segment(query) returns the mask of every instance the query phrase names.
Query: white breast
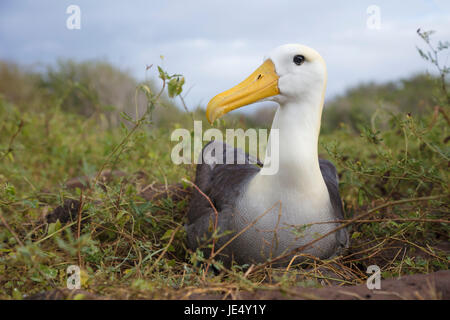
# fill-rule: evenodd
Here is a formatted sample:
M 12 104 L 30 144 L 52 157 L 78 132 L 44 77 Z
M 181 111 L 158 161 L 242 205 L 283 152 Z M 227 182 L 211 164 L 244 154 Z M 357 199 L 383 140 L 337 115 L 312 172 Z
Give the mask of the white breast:
M 276 187 L 269 190 L 264 190 L 267 185 L 259 181 L 260 176 L 256 176 L 245 193 L 238 201 L 232 223 L 235 230 L 248 229 L 233 241 L 234 252 L 245 252 L 245 260 L 250 260 L 258 263 L 263 262 L 269 258 L 275 257 L 306 244 L 335 228 L 337 224 L 315 224 L 313 223 L 334 220 L 332 209 L 327 190 L 319 194 L 301 194 L 294 190 L 284 190 Z M 321 258 L 329 257 L 335 249 L 334 235 L 331 235 L 305 250 L 305 253 L 311 254 Z M 234 258 L 239 262 L 239 254 Z M 307 227 L 308 224 L 313 224 Z

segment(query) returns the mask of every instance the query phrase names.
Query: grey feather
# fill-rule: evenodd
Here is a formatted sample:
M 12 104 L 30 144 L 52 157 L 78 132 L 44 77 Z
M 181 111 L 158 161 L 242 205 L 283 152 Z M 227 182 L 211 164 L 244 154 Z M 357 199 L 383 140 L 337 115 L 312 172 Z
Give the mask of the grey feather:
M 324 159 L 319 159 L 319 164 L 321 172 L 329 194 L 330 199 L 336 219 L 336 220 L 340 220 L 344 219 L 344 211 L 339 191 L 339 180 L 335 166 L 329 161 Z M 349 238 L 347 229 L 343 228 L 336 232 L 336 238 L 339 244 L 343 248 L 347 248 L 349 243 Z

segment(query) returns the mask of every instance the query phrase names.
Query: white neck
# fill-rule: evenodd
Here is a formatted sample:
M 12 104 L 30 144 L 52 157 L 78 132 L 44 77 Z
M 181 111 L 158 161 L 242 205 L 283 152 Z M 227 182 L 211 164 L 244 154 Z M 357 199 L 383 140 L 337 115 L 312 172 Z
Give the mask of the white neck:
M 282 201 L 284 208 L 294 209 L 302 200 L 307 210 L 312 212 L 304 213 L 313 215 L 312 209 L 322 207 L 329 202 L 329 195 L 321 173 L 318 158 L 318 141 L 323 103 L 323 92 L 320 91 L 305 97 L 301 101 L 293 102 L 286 101 L 278 109 L 271 128 L 279 130 L 279 169 L 277 173 L 272 175 L 266 175 L 258 174 L 250 183 L 246 192 L 246 202 L 263 201 L 270 206 L 277 201 Z M 270 138 L 266 153 L 266 160 L 270 149 L 274 150 Z
M 303 104 L 298 105 L 292 104 L 285 104 L 283 107 L 278 109 L 272 125 L 272 129 L 279 129 L 279 141 L 278 145 L 279 151 L 279 170 L 277 174 L 265 176 L 269 181 L 273 179 L 279 180 L 288 188 L 299 188 L 303 190 L 308 190 L 318 180 L 317 173 L 320 173 L 318 158 L 318 139 L 320 127 L 320 112 L 311 112 L 310 107 Z M 270 156 L 269 151 L 276 149 L 272 146 L 272 142 L 270 139 L 266 155 L 266 159 Z

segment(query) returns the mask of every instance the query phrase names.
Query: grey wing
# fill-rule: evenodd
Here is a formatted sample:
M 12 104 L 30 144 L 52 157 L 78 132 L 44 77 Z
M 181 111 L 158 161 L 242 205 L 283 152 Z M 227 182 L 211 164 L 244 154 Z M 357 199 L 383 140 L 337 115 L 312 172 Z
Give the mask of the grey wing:
M 336 169 L 330 161 L 322 159 L 319 159 L 319 163 L 321 172 L 329 193 L 330 200 L 332 205 L 336 220 L 340 220 L 344 219 L 344 211 L 341 198 L 339 192 L 339 180 Z M 349 237 L 348 232 L 345 228 L 337 231 L 336 234 L 336 238 L 339 244 L 343 247 L 347 248 L 349 243 Z
M 195 183 L 199 188 L 211 201 L 218 212 L 218 226 L 219 232 L 232 231 L 229 223 L 230 217 L 233 213 L 236 202 L 245 186 L 260 169 L 257 165 L 262 165 L 261 162 L 247 154 L 240 149 L 233 148 L 222 142 L 218 142 L 212 141 L 203 148 L 201 155 L 202 159 L 201 163 L 197 165 Z M 187 215 L 188 222 L 186 227 L 188 244 L 189 248 L 194 250 L 199 246 L 202 239 L 208 239 L 212 232 L 212 226 L 215 221 L 215 212 L 207 198 L 194 188 Z M 220 238 L 217 242 L 218 247 L 227 241 L 232 235 Z M 227 164 L 227 160 L 233 159 L 232 163 Z M 225 255 L 231 254 L 224 250 Z M 208 254 L 207 250 L 203 253 Z

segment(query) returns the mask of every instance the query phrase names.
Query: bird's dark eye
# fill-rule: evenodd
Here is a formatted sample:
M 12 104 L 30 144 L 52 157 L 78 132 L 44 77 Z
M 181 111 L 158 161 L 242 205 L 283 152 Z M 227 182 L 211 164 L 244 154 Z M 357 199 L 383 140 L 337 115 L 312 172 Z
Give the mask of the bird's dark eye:
M 305 62 L 305 57 L 302 55 L 295 55 L 293 59 L 293 61 L 296 65 L 300 65 L 303 64 L 304 60 Z

